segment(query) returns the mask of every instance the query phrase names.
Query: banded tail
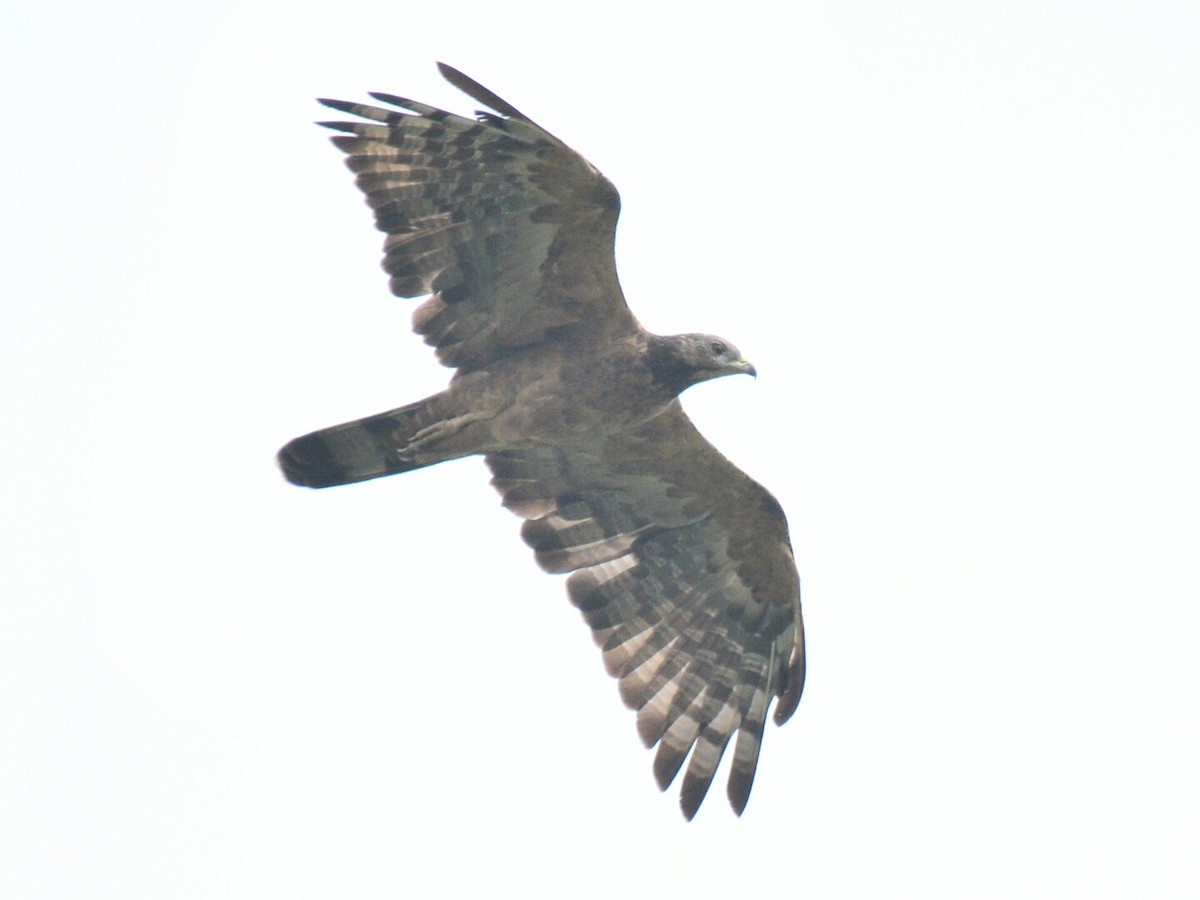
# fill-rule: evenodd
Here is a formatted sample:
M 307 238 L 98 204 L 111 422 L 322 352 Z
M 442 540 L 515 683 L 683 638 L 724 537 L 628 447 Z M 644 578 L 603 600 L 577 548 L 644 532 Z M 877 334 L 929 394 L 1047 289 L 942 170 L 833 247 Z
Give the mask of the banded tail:
M 286 479 L 296 485 L 318 488 L 347 484 L 418 469 L 453 457 L 444 454 L 416 452 L 409 446 L 419 433 L 437 425 L 436 396 L 406 406 L 316 431 L 289 441 L 277 454 L 277 461 Z

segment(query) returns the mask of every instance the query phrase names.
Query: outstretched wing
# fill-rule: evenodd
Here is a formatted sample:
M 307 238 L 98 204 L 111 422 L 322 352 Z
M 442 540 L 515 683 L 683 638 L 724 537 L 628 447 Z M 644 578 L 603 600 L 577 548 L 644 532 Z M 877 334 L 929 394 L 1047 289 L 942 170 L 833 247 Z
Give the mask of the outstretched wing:
M 575 572 L 567 582 L 570 598 L 583 614 L 627 705 L 637 710 L 638 731 L 647 748 L 659 744 L 653 768 L 661 789 L 669 787 L 691 752 L 681 790 L 681 807 L 690 820 L 700 806 L 730 738 L 737 735 L 728 787 L 729 802 L 740 815 L 746 804 L 754 778 L 768 705 L 777 696 L 774 718 L 780 724 L 794 712 L 803 687 L 805 664 L 799 585 L 783 513 L 773 496 L 730 463 L 700 434 L 677 404 L 633 432 L 618 434 L 601 446 L 513 450 L 486 456 L 505 506 L 527 519 L 521 533 L 549 572 Z
M 376 226 L 386 233 L 384 263 L 393 293 L 404 298 L 434 295 L 414 312 L 414 330 L 436 349 L 442 363 L 465 370 L 477 369 L 513 351 L 547 339 L 600 340 L 635 331 L 639 327 L 626 306 L 616 276 L 613 242 L 620 201 L 613 185 L 586 160 L 500 98 L 449 66 L 438 64 L 447 80 L 495 112 L 480 111 L 475 121 L 409 99 L 374 92 L 372 96 L 396 110 L 337 100 L 320 100 L 325 105 L 368 121 L 320 123 L 345 133 L 333 138 L 375 213 Z

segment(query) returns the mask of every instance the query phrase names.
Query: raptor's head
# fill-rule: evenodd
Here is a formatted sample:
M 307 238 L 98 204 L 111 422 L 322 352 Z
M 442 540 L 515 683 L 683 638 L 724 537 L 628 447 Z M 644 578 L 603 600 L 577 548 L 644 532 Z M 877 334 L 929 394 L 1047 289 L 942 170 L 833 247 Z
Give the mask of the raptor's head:
M 654 377 L 677 393 L 697 383 L 725 375 L 740 374 L 756 375 L 755 368 L 732 343 L 714 335 L 697 333 L 655 337 L 650 340 L 647 359 Z

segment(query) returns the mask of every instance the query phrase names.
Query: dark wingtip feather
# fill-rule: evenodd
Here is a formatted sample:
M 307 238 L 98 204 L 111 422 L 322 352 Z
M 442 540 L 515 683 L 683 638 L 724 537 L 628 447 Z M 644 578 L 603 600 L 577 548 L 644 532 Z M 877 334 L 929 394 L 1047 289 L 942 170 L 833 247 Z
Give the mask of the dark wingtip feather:
M 712 773 L 706 777 L 693 775 L 689 772 L 685 777 L 681 790 L 680 799 L 681 810 L 688 821 L 693 819 L 706 796 L 712 781 Z
M 509 103 L 458 70 L 442 62 L 437 63 L 439 71 L 446 80 L 475 100 L 506 116 L 527 121 L 527 117 Z
M 327 107 L 343 112 L 355 114 L 355 107 L 361 105 L 348 101 L 344 101 L 328 98 L 317 98 L 317 102 Z
M 661 743 L 655 757 L 653 764 L 653 772 L 659 788 L 664 791 L 668 788 L 677 775 L 687 754 L 687 750 L 680 752 L 675 750 L 665 743 Z
M 382 92 L 378 92 L 370 91 L 368 95 L 379 101 L 405 109 L 409 109 L 413 105 L 414 101 L 400 96 Z
M 802 623 L 798 623 L 799 630 L 794 650 L 787 669 L 785 685 L 774 710 L 773 719 L 777 725 L 781 725 L 788 720 L 798 707 L 804 687 L 806 668 L 803 628 Z
M 318 121 L 314 123 L 321 127 L 337 131 L 351 133 L 355 133 L 356 129 L 356 125 L 352 123 L 337 121 Z
M 736 815 L 741 816 L 747 806 L 753 783 L 755 771 L 752 767 L 748 773 L 739 772 L 735 769 L 730 775 L 727 785 L 727 797 Z
M 729 801 L 733 810 L 738 817 L 742 816 L 748 802 L 749 796 L 749 788 L 744 795 L 736 798 L 731 792 L 729 795 Z
M 660 717 L 652 717 L 639 714 L 636 721 L 637 732 L 642 743 L 648 749 L 660 740 L 666 728 L 666 721 Z

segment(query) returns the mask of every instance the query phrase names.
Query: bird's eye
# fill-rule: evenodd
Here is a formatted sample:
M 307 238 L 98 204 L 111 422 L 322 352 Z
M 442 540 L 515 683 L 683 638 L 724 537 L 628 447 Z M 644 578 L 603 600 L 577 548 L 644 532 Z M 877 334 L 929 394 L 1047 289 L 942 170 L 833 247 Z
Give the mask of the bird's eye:
M 727 349 L 726 345 L 724 343 L 717 341 L 713 341 L 710 346 L 711 351 L 716 355 L 720 355 L 725 353 Z

